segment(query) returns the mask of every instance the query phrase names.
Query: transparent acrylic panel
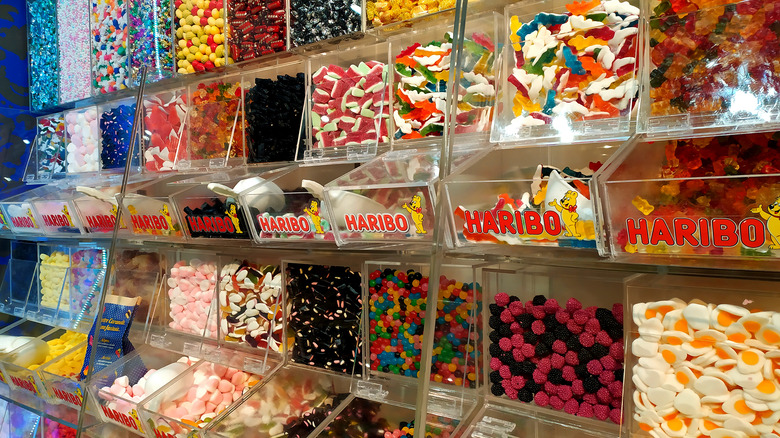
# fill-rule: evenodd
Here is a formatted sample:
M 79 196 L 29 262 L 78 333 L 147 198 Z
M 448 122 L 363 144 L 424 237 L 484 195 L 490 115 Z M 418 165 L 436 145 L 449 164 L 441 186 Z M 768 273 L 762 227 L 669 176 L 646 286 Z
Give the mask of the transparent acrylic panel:
M 24 311 L 30 292 L 37 293 L 38 256 L 37 244 L 19 241 L 11 243 L 11 255 L 4 273 L 3 281 L 0 287 L 0 311 L 20 317 L 24 317 Z
M 299 167 L 274 177 L 252 189 L 248 190 L 243 196 L 243 203 L 248 206 L 248 215 L 251 222 L 253 235 L 258 242 L 285 241 L 302 239 L 307 241 L 328 242 L 334 241 L 334 237 L 331 217 L 325 206 L 322 186 L 354 169 L 354 164 L 329 164 L 324 165 Z
M 240 347 L 259 356 L 277 355 L 284 353 L 285 339 L 285 327 L 282 292 L 282 274 L 280 266 L 270 261 L 258 261 L 254 258 L 247 260 L 222 255 L 222 263 L 219 274 L 217 289 L 219 309 L 219 337 L 222 345 L 232 348 Z
M 286 50 L 287 46 L 287 0 L 264 0 L 260 1 L 240 0 L 227 0 L 227 15 L 229 51 L 230 56 L 237 62 L 246 61 Z
M 203 434 L 207 437 L 264 438 L 278 437 L 285 438 L 290 436 L 303 437 L 312 432 L 350 393 L 351 380 L 347 377 L 290 365 L 282 368 L 269 378 L 257 385 L 246 399 L 239 404 L 232 406 L 220 420 L 212 422 Z
M 46 392 L 27 367 L 33 365 L 39 365 L 44 362 L 50 349 L 47 343 L 48 335 L 65 331 L 61 330 L 53 330 L 50 326 L 27 320 L 22 320 L 17 323 L 8 326 L 0 332 L 0 340 L 2 344 L 0 351 L 0 364 L 3 372 L 4 382 L 14 387 L 30 392 L 35 398 L 46 397 Z
M 630 328 L 626 348 L 626 408 L 627 434 L 638 437 L 652 436 L 661 432 L 667 435 L 679 433 L 708 433 L 712 436 L 728 433 L 735 424 L 750 424 L 749 433 L 768 434 L 777 427 L 773 407 L 777 402 L 777 379 L 772 358 L 779 352 L 776 334 L 778 314 L 777 282 L 698 277 L 643 275 L 627 284 L 626 327 Z M 673 409 L 684 400 L 691 400 L 695 409 Z
M 718 259 L 731 260 L 728 267 L 753 266 L 774 257 L 779 244 L 775 224 L 776 202 L 780 174 L 771 163 L 777 154 L 774 144 L 777 134 L 771 132 L 753 134 L 650 141 L 640 136 L 632 140 L 612 166 L 604 170 L 603 176 L 596 176 L 607 239 L 607 250 L 617 259 L 643 261 L 664 259 L 672 264 L 689 263 L 695 259 L 716 263 Z
M 84 234 L 90 234 L 96 237 L 100 236 L 107 237 L 115 228 L 118 203 L 116 196 L 121 189 L 120 182 L 116 177 L 103 176 L 100 183 L 90 184 L 84 192 L 84 187 L 77 185 L 76 190 L 84 194 L 73 198 L 73 202 L 84 229 Z M 127 219 L 123 216 L 120 226 L 120 230 L 127 230 L 126 223 Z M 132 191 L 135 184 L 128 184 L 128 191 Z
M 190 102 L 191 106 L 187 120 L 188 128 L 188 147 L 187 160 L 190 167 L 218 168 L 245 163 L 246 155 L 244 136 L 243 96 L 240 76 L 232 76 L 222 79 L 201 82 L 189 87 Z
M 207 3 L 199 4 L 194 0 L 181 1 L 175 12 L 174 26 L 177 63 L 179 75 L 213 70 L 234 62 L 228 57 L 227 30 L 228 23 L 225 13 L 225 0 L 211 0 Z
M 150 426 L 142 422 L 139 416 L 139 403 L 156 393 L 167 393 L 173 396 L 188 389 L 172 383 L 176 378 L 191 367 L 189 359 L 178 354 L 152 347 L 148 345 L 143 345 L 93 376 L 90 380 L 88 388 L 97 409 L 104 422 L 117 425 L 134 432 L 144 434 Z
M 79 380 L 79 375 L 85 359 L 87 346 L 87 342 L 84 342 L 72 348 L 63 354 L 48 361 L 39 367 L 39 372 L 51 400 L 68 405 L 76 409 L 81 409 L 86 388 Z
M 127 44 L 129 55 L 130 83 L 136 87 L 140 82 L 140 67 L 147 66 L 147 83 L 155 82 L 161 79 L 173 77 L 175 72 L 172 23 L 174 6 L 170 0 L 129 0 L 128 5 L 128 27 Z
M 82 431 L 82 436 L 88 438 L 102 438 L 108 436 L 115 438 L 136 438 L 138 435 L 124 428 L 111 423 L 99 423 L 95 425 L 87 428 Z
M 553 436 L 565 436 L 575 438 L 590 438 L 604 436 L 598 431 L 580 427 L 576 424 L 565 422 L 555 418 L 545 416 L 543 411 L 534 412 L 530 414 L 521 414 L 504 404 L 490 402 L 485 405 L 468 426 L 464 432 L 464 436 L 479 438 L 491 437 L 496 435 L 517 438 L 541 438 Z
M 449 83 L 453 25 L 446 15 L 431 24 L 424 21 L 417 23 L 411 30 L 391 39 L 391 54 L 395 66 L 393 84 L 393 109 L 392 113 L 394 146 L 406 140 L 443 136 L 447 95 L 454 85 Z M 500 14 L 488 13 L 468 17 L 465 29 L 462 57 L 460 64 L 461 75 L 458 79 L 457 108 L 455 134 L 487 133 L 490 129 L 496 92 L 496 46 L 500 47 L 503 40 Z
M 450 219 L 454 245 L 459 248 L 482 247 L 487 244 L 548 246 L 596 249 L 595 208 L 593 204 L 592 176 L 622 143 L 585 143 L 553 147 L 529 147 L 510 149 L 497 149 L 460 168 L 445 181 L 445 195 L 452 214 Z
M 244 91 L 246 118 L 245 135 L 249 163 L 261 163 L 277 161 L 291 161 L 302 158 L 308 143 L 308 119 L 306 99 L 307 94 L 306 63 L 303 58 L 279 58 L 269 66 L 245 73 L 242 77 L 242 87 Z
M 60 100 L 59 93 L 60 74 L 57 64 L 58 57 L 57 6 L 57 0 L 32 0 L 26 3 L 27 14 L 27 58 L 29 62 L 29 102 L 32 110 L 36 111 L 57 106 Z
M 705 130 L 713 133 L 754 129 L 763 124 L 777 123 L 779 110 L 775 100 L 768 97 L 777 93 L 780 83 L 777 73 L 768 67 L 778 55 L 774 45 L 765 43 L 776 39 L 772 30 L 775 20 L 766 18 L 774 8 L 773 4 L 752 1 L 732 2 L 720 1 L 703 4 L 688 1 L 676 2 L 649 0 L 645 4 L 649 17 L 645 58 L 648 62 L 642 78 L 646 85 L 641 106 L 639 131 L 656 133 L 678 131 Z
M 536 139 L 565 143 L 596 138 L 613 138 L 628 135 L 640 84 L 638 80 L 640 47 L 644 37 L 640 34 L 638 1 L 568 3 L 558 0 L 517 3 L 506 8 L 504 26 L 508 34 L 500 71 L 497 113 L 491 135 L 493 141 L 528 141 Z
M 627 272 L 585 268 L 566 268 L 529 265 L 525 267 L 502 266 L 484 270 L 482 334 L 484 394 L 487 401 L 503 401 L 519 412 L 542 412 L 562 423 L 578 424 L 582 429 L 597 430 L 603 434 L 616 435 L 622 420 L 623 351 L 623 298 L 624 284 L 631 274 Z
M 74 428 L 66 424 L 64 424 L 48 418 L 42 417 L 39 426 L 42 438 L 62 438 L 70 436 L 74 436 L 78 432 Z
M 306 154 L 306 158 L 365 158 L 375 156 L 379 145 L 385 146 L 389 143 L 390 121 L 390 80 L 388 76 L 390 63 L 388 42 L 354 46 L 347 43 L 340 44 L 341 50 L 328 52 L 313 56 L 309 60 L 309 71 L 311 75 L 310 92 L 310 122 L 311 152 Z
M 41 225 L 45 233 L 52 236 L 73 235 L 81 234 L 82 226 L 78 216 L 75 212 L 75 207 L 73 202 L 69 200 L 67 194 L 62 193 L 59 200 L 41 199 L 32 202 L 42 221 Z
M 100 158 L 101 152 L 100 147 L 101 137 L 99 133 L 99 115 L 95 106 L 68 110 L 64 114 L 66 126 L 66 142 L 67 146 L 66 165 L 68 174 L 90 172 L 98 172 L 100 168 Z
M 97 311 L 96 307 L 102 295 L 108 257 L 108 249 L 97 247 L 90 248 L 74 248 L 71 255 L 71 266 L 69 272 L 69 299 L 66 305 L 61 304 L 57 316 L 58 325 L 71 328 L 81 332 L 87 332 L 91 326 Z
M 128 158 L 133 168 L 139 168 L 139 148 L 135 146 L 133 156 L 129 156 L 130 142 L 136 107 L 136 101 L 134 97 L 98 105 L 97 110 L 101 138 L 100 145 L 101 169 L 105 170 L 114 169 L 124 170 Z
M 36 435 L 41 417 L 34 413 L 20 406 L 10 403 L 6 404 L 2 409 L 5 413 L 0 415 L 4 418 L 0 425 L 0 435 L 12 438 L 30 438 Z
M 143 236 L 152 236 L 165 239 L 180 240 L 184 238 L 181 221 L 170 196 L 182 189 L 170 183 L 173 179 L 158 179 L 138 187 L 134 192 L 127 193 L 121 203 L 125 213 L 123 216 L 128 223 L 128 228 L 132 230 L 132 234 Z
M 417 378 L 420 370 L 428 292 L 437 285 L 429 279 L 430 267 L 428 263 L 388 262 L 366 262 L 365 294 L 364 298 L 368 312 L 364 329 L 368 336 L 366 368 L 371 370 L 368 374 L 377 376 L 390 375 Z M 473 266 L 444 262 L 440 268 L 431 370 L 431 380 L 453 389 L 460 388 L 476 388 L 481 370 L 476 369 L 481 320 L 481 286 L 476 280 Z
M 284 263 L 284 296 L 287 337 L 287 361 L 349 375 L 357 375 L 362 371 L 362 340 L 361 329 L 363 308 L 360 267 L 340 266 L 328 266 L 304 263 Z
M 36 146 L 34 154 L 36 158 L 37 179 L 47 179 L 64 174 L 65 170 L 66 155 L 65 128 L 65 121 L 63 113 L 57 113 L 37 118 L 37 133 L 35 141 Z
M 455 2 L 451 0 L 444 0 L 432 2 L 428 1 L 414 0 L 404 4 L 398 4 L 375 0 L 367 0 L 365 3 L 365 16 L 367 28 L 378 28 L 382 30 L 395 30 L 402 29 L 408 25 L 408 21 L 421 18 L 429 15 L 452 10 L 455 6 Z
M 189 109 L 186 96 L 186 89 L 182 88 L 169 91 L 160 92 L 144 96 L 143 102 L 144 110 L 144 132 L 142 138 L 143 162 L 147 172 L 158 172 L 169 171 L 177 169 L 179 161 L 186 158 L 187 142 L 187 131 L 185 127 Z
M 219 418 L 220 414 L 234 404 L 244 399 L 253 386 L 260 382 L 264 376 L 242 371 L 237 368 L 209 362 L 204 360 L 178 376 L 166 389 L 159 391 L 142 402 L 139 406 L 144 424 L 156 433 L 169 438 L 183 438 L 195 433 L 202 434 L 202 430 L 213 420 Z
M 92 34 L 91 44 L 92 84 L 92 94 L 98 96 L 127 88 L 130 84 L 127 47 L 127 4 L 123 2 L 113 2 L 105 0 L 91 0 L 91 11 L 90 30 Z

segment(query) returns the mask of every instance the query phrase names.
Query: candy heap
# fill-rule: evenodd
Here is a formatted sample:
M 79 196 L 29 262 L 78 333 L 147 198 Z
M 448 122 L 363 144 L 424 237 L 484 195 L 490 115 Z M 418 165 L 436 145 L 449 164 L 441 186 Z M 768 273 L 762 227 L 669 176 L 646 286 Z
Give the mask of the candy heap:
M 638 337 L 632 341 L 631 351 L 638 361 L 633 367 L 633 381 L 636 387 L 633 417 L 640 429 L 653 435 L 675 437 L 706 435 L 714 437 L 737 436 L 770 436 L 777 433 L 777 423 L 780 416 L 780 387 L 778 383 L 780 332 L 780 316 L 777 312 L 749 309 L 735 305 L 706 303 L 696 299 L 688 303 L 677 298 L 654 302 L 640 302 L 633 305 L 632 315 Z
M 423 15 L 451 8 L 455 6 L 455 0 L 367 0 L 366 7 L 367 20 L 370 25 L 377 26 L 387 25 L 394 22 L 406 20 Z
M 57 26 L 59 49 L 59 71 L 60 101 L 64 103 L 86 98 L 90 96 L 91 83 L 90 72 L 90 51 L 89 10 L 90 0 L 73 0 L 68 2 L 62 1 L 57 2 Z
M 780 133 L 770 132 L 741 135 L 670 140 L 658 145 L 665 147 L 665 161 L 656 164 L 658 175 L 664 180 L 652 186 L 654 191 L 649 190 L 638 193 L 626 210 L 630 210 L 630 215 L 646 218 L 650 224 L 657 218 L 668 220 L 671 228 L 672 218 L 729 217 L 738 222 L 745 217 L 757 217 L 775 202 L 780 191 L 780 179 L 769 176 L 758 178 L 732 178 L 736 175 L 764 175 L 780 173 L 780 148 L 778 144 Z M 765 255 L 773 253 L 767 248 L 772 242 L 767 234 L 767 244 L 755 251 L 740 245 L 728 248 L 705 245 L 691 246 L 685 241 L 674 248 L 687 254 L 738 255 Z M 646 252 L 663 253 L 669 251 L 669 247 L 662 239 L 655 245 L 629 244 L 626 229 L 621 229 L 616 237 L 619 245 L 627 252 Z
M 104 251 L 99 249 L 82 249 L 74 252 L 71 257 L 70 282 L 70 311 L 84 315 L 91 315 L 95 298 L 102 286 L 102 282 L 105 276 Z M 72 319 L 79 320 L 76 315 L 72 315 Z M 91 318 L 85 317 L 83 319 L 87 321 Z
M 566 6 L 568 12 L 563 14 L 539 13 L 530 22 L 522 23 L 517 15 L 510 18 L 510 39 L 514 52 L 514 69 L 508 80 L 515 90 L 512 105 L 514 117 L 507 129 L 516 133 L 521 127 L 552 124 L 554 119 L 562 119 L 567 126 L 571 122 L 628 116 L 636 99 L 639 83 L 635 77 L 637 70 L 639 9 L 624 1 L 616 0 L 592 0 L 572 3 Z
M 231 57 L 226 60 L 225 45 L 225 24 L 223 2 L 216 0 L 175 0 L 176 14 L 179 23 L 176 27 L 178 74 L 192 73 L 209 70 L 233 63 Z
M 65 159 L 65 121 L 61 114 L 56 114 L 49 116 L 39 118 L 37 127 L 38 131 L 36 139 L 37 143 L 37 152 L 38 176 L 42 178 L 48 178 L 65 171 L 64 163 Z
M 361 3 L 356 0 L 290 0 L 290 40 L 292 46 L 300 46 L 361 31 Z
M 216 285 L 216 274 L 217 268 L 214 262 L 198 260 L 194 258 L 188 261 L 184 260 L 177 261 L 170 270 L 167 281 L 170 304 L 169 315 L 171 319 L 170 328 L 197 335 L 215 338 L 217 330 L 216 315 L 215 307 L 212 303 Z
M 60 251 L 52 251 L 51 254 L 40 254 L 39 276 L 40 284 L 40 306 L 56 309 L 60 306 L 64 311 L 68 311 L 70 286 L 67 280 L 68 268 L 70 265 L 70 258 L 68 254 Z
M 172 93 L 168 95 L 153 95 L 144 99 L 144 161 L 146 169 L 153 172 L 174 170 L 177 160 L 183 159 L 186 155 L 186 138 L 183 138 L 183 121 L 187 112 L 186 96 L 181 93 Z
M 396 126 L 395 139 L 408 139 L 442 135 L 452 47 L 452 35 L 448 32 L 442 41 L 433 41 L 424 46 L 418 42 L 408 47 L 395 57 L 396 84 L 393 118 Z M 495 47 L 490 38 L 483 34 L 475 33 L 464 40 L 464 56 L 458 103 L 458 114 L 456 118 L 456 132 L 474 132 L 486 130 L 490 125 L 495 94 L 493 65 Z
M 100 129 L 102 138 L 101 151 L 101 159 L 103 169 L 107 169 L 124 168 L 127 160 L 130 143 L 135 110 L 135 103 L 128 105 L 120 105 L 114 108 L 109 109 L 102 113 L 100 119 Z M 134 164 L 137 160 L 132 159 L 130 162 Z
M 361 275 L 347 267 L 291 264 L 288 267 L 287 301 L 289 338 L 288 345 L 292 344 L 291 359 L 296 362 L 344 373 L 360 373 L 361 362 L 360 317 L 362 309 L 361 284 Z
M 130 2 L 129 23 L 130 70 L 133 77 L 133 83 L 137 85 L 140 81 L 139 71 L 142 66 L 147 65 L 147 81 L 152 82 L 173 76 L 174 70 L 172 48 L 171 5 L 169 0 L 135 0 Z
M 379 402 L 371 401 L 360 398 L 355 398 L 327 425 L 319 437 L 324 438 L 351 437 L 374 438 L 385 438 L 385 434 L 391 427 L 387 419 L 381 416 L 380 413 L 382 406 Z
M 107 93 L 126 88 L 128 84 L 127 55 L 127 8 L 125 0 L 92 0 L 91 6 L 92 16 L 91 26 L 93 39 L 92 44 L 92 83 L 93 89 L 100 93 Z
M 281 274 L 276 266 L 266 266 L 259 268 L 246 262 L 235 261 L 222 267 L 219 285 L 219 303 L 221 311 L 220 332 L 226 342 L 243 344 L 255 348 L 269 348 L 273 351 L 282 352 L 283 335 L 283 319 L 281 297 Z
M 85 359 L 87 347 L 86 344 L 80 348 L 54 362 L 45 368 L 45 372 L 76 380 L 78 380 L 79 375 Z M 63 353 L 69 349 L 74 348 L 79 343 L 87 339 L 83 335 L 75 336 L 74 333 L 74 338 L 67 341 L 68 348 L 64 349 Z M 53 359 L 58 356 L 50 354 Z M 74 343 L 76 339 L 82 339 L 78 342 Z M 50 345 L 50 351 L 55 347 Z
M 99 170 L 99 143 L 97 113 L 93 107 L 85 110 L 77 110 L 68 112 L 65 116 L 65 120 L 67 124 L 66 129 L 68 134 L 69 142 L 67 146 L 67 173 L 90 172 Z
M 293 161 L 296 157 L 296 146 L 302 150 L 304 137 L 300 135 L 301 127 L 301 119 L 306 96 L 305 83 L 305 76 L 302 72 L 295 76 L 283 75 L 277 76 L 276 80 L 270 79 L 256 78 L 253 86 L 246 93 L 246 140 L 249 156 L 249 163 L 260 163 L 278 161 Z
M 77 332 L 65 331 L 62 335 L 48 341 L 49 351 L 45 359 L 39 363 L 28 366 L 28 369 L 35 370 L 41 365 L 51 360 L 60 356 L 69 350 L 76 347 L 81 343 L 87 340 L 87 335 Z M 71 375 L 78 374 L 82 364 L 81 362 L 77 363 L 74 359 L 73 361 L 65 361 L 57 367 Z M 83 361 L 84 355 L 82 352 L 81 358 Z
M 68 426 L 49 419 L 44 417 L 43 419 L 44 423 L 43 434 L 43 438 L 76 438 L 77 434 L 76 430 Z
M 189 144 L 190 160 L 196 160 L 233 157 L 241 157 L 245 156 L 242 136 L 243 128 L 240 124 L 242 119 L 242 94 L 239 82 L 225 83 L 219 81 L 208 84 L 199 83 L 192 95 L 192 106 L 189 118 L 190 122 Z
M 429 278 L 413 270 L 402 271 L 389 269 L 377 270 L 369 274 L 369 315 L 370 369 L 413 377 L 417 377 L 420 365 L 425 313 L 429 283 Z M 469 341 L 469 329 L 473 318 L 469 313 L 473 308 L 474 297 L 471 285 L 449 280 L 443 276 L 440 278 L 435 337 L 432 364 L 431 379 L 437 382 L 445 382 L 460 386 L 464 385 L 473 386 L 476 380 L 474 344 Z
M 312 92 L 312 124 L 313 148 L 321 148 L 357 145 L 369 145 L 388 141 L 389 102 L 390 98 L 387 83 L 387 65 L 377 61 L 368 61 L 355 65 L 351 65 L 346 70 L 336 65 L 323 66 L 313 74 L 312 81 L 314 88 Z
M 506 396 L 511 399 L 534 403 L 539 406 L 549 406 L 573 415 L 621 423 L 621 405 L 623 385 L 623 304 L 617 303 L 610 309 L 583 306 L 577 299 L 571 297 L 563 308 L 555 299 L 548 299 L 540 294 L 524 304 L 520 298 L 499 292 L 490 306 L 490 371 L 491 393 L 495 396 Z
M 155 252 L 145 252 L 133 250 L 124 250 L 117 253 L 115 264 L 115 268 L 113 293 L 116 295 L 130 297 L 138 296 L 145 297 L 152 297 L 156 290 L 156 283 L 157 279 L 166 273 L 161 271 L 161 267 L 165 263 L 165 259 Z
M 228 17 L 230 36 L 230 55 L 237 61 L 249 60 L 276 52 L 285 50 L 286 29 L 285 0 L 231 0 L 228 12 Z
M 30 36 L 28 40 L 29 68 L 30 88 L 29 86 L 30 105 L 34 110 L 38 110 L 59 105 L 59 75 L 57 59 L 58 55 L 57 20 L 56 14 L 57 4 L 56 0 L 29 0 L 27 5 L 29 21 L 27 30 Z
M 650 80 L 651 116 L 693 113 L 722 112 L 734 116 L 744 111 L 754 115 L 765 108 L 776 111 L 776 100 L 769 98 L 780 90 L 780 77 L 772 66 L 780 54 L 776 30 L 779 17 L 776 3 L 753 0 L 738 2 L 719 1 L 700 3 L 683 0 L 654 2 L 653 17 L 650 21 Z

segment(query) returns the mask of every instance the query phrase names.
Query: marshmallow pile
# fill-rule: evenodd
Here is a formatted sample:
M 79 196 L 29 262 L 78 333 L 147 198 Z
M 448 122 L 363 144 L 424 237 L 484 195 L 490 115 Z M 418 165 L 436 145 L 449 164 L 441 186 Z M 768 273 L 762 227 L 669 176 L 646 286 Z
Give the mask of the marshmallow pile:
M 212 304 L 216 282 L 216 264 L 212 262 L 205 262 L 198 259 L 193 259 L 188 262 L 183 260 L 179 261 L 171 268 L 167 282 L 170 301 L 170 328 L 198 335 L 210 337 L 216 336 L 217 327 L 215 310 Z
M 97 111 L 93 108 L 80 111 L 73 111 L 66 114 L 65 119 L 68 136 L 67 155 L 66 159 L 67 165 L 67 170 L 69 173 L 82 172 L 90 172 L 99 170 L 100 162 Z
M 59 303 L 66 310 L 68 310 L 69 302 L 69 282 L 66 280 L 70 263 L 70 257 L 66 253 L 59 251 L 54 251 L 50 254 L 40 254 L 41 261 L 39 269 L 40 291 L 40 306 L 56 309 Z

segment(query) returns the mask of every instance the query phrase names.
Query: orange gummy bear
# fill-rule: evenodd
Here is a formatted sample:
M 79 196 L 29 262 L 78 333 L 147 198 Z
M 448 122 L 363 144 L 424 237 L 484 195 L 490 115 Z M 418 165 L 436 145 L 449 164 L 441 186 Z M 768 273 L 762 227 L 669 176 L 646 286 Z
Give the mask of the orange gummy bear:
M 571 3 L 566 5 L 567 10 L 574 15 L 583 15 L 601 4 L 601 0 L 593 0 L 591 1 L 585 1 L 579 2 L 575 1 Z

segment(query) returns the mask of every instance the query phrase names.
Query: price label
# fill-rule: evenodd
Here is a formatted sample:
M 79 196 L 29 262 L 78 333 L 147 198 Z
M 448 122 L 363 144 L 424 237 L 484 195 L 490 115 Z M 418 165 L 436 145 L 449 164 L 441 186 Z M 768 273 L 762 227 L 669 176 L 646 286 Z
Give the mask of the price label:
M 196 356 L 196 357 L 200 355 L 200 349 L 199 344 L 185 342 L 183 346 L 183 354 L 187 355 L 188 356 Z

